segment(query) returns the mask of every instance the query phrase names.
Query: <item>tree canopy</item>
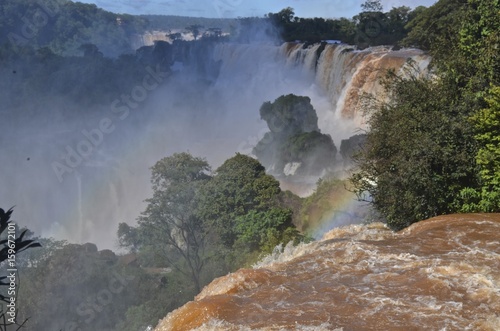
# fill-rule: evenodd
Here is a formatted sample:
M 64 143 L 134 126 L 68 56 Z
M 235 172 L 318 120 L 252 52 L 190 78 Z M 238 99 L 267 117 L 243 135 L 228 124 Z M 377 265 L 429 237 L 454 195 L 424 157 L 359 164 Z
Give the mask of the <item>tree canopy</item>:
M 371 201 L 376 209 L 386 218 L 388 225 L 397 230 L 401 229 L 415 222 L 435 216 L 455 211 L 454 207 L 460 188 L 473 184 L 474 174 L 474 146 L 471 142 L 472 132 L 464 114 L 458 114 L 450 101 L 452 97 L 446 89 L 431 80 L 421 80 L 414 76 L 408 79 L 391 76 L 387 88 L 392 96 L 390 102 L 374 109 L 369 120 L 370 129 L 366 135 L 366 141 L 362 150 L 354 157 L 359 166 L 359 171 L 352 176 L 352 180 L 359 194 L 366 200 Z M 369 194 L 363 197 L 364 192 Z
M 216 169 L 215 176 L 204 186 L 201 197 L 201 205 L 200 214 L 203 219 L 208 222 L 224 245 L 231 247 L 237 239 L 237 232 L 235 229 L 236 218 L 247 214 L 251 211 L 260 212 L 268 210 L 278 202 L 278 196 L 280 192 L 279 182 L 265 173 L 265 168 L 256 160 L 248 156 L 237 153 L 235 156 L 225 161 L 220 167 Z
M 480 186 L 476 188 L 472 187 L 465 188 L 460 192 L 463 200 L 461 211 L 468 212 L 496 212 L 500 211 L 500 111 L 500 87 L 494 86 L 490 91 L 486 99 L 488 107 L 480 110 L 471 117 L 476 133 L 475 138 L 478 143 L 478 150 L 475 157 L 476 163 L 479 169 L 478 174 Z
M 139 226 L 144 236 L 148 238 L 147 244 L 160 245 L 159 248 L 164 251 L 164 256 L 169 266 L 174 267 L 191 278 L 197 291 L 201 290 L 200 274 L 204 265 L 205 233 L 201 219 L 196 215 L 197 205 L 196 195 L 204 181 L 208 181 L 210 168 L 207 162 L 203 159 L 194 157 L 187 153 L 179 153 L 158 161 L 152 168 L 152 177 L 153 197 L 146 200 L 148 205 L 139 219 Z M 187 264 L 187 270 L 179 266 L 175 259 L 170 256 L 177 254 L 181 257 L 180 262 Z
M 409 25 L 410 32 L 404 43 L 429 50 L 433 58 L 433 76 L 429 78 L 419 78 L 414 73 L 402 78 L 392 74 L 386 84 L 391 100 L 380 105 L 375 104 L 369 118 L 370 129 L 367 134 L 365 147 L 355 157 L 360 170 L 350 178 L 358 195 L 371 201 L 392 228 L 400 229 L 412 223 L 437 215 L 463 211 L 499 212 L 498 197 L 498 149 L 499 133 L 497 124 L 499 71 L 499 27 L 498 14 L 500 7 L 498 1 L 441 0 L 427 9 L 420 10 Z
M 239 153 L 227 160 L 213 173 L 205 160 L 186 153 L 177 153 L 159 160 L 152 169 L 152 180 L 153 196 L 145 201 L 148 205 L 140 217 L 136 227 L 121 222 L 118 229 L 119 241 L 121 245 L 140 255 L 144 265 L 170 267 L 191 280 L 196 294 L 204 284 L 212 278 L 232 269 L 234 260 L 245 261 L 247 254 L 253 255 L 271 250 L 279 243 L 291 241 L 297 242 L 303 238 L 292 223 L 293 217 L 292 210 L 283 201 L 278 181 L 266 173 L 264 168 L 256 159 Z
M 361 6 L 362 11 L 358 14 L 351 18 L 326 19 L 321 17 L 303 18 L 295 16 L 293 8 L 288 7 L 276 13 L 270 13 L 266 16 L 279 30 L 283 40 L 292 42 L 297 40 L 309 43 L 336 40 L 362 48 L 380 45 L 388 45 L 401 46 L 401 41 L 406 38 L 411 28 L 420 24 L 414 20 L 426 7 L 418 7 L 413 10 L 407 6 L 393 7 L 387 12 L 383 12 L 383 6 L 379 0 L 367 0 Z M 414 33 L 411 38 L 426 38 L 420 33 Z

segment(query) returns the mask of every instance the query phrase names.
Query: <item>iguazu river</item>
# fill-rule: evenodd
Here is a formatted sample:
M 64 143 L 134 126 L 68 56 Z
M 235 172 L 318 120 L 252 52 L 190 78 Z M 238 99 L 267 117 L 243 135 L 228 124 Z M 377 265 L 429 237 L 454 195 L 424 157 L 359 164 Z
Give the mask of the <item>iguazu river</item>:
M 340 330 L 346 331 L 379 330 L 472 330 L 500 330 L 500 214 L 469 214 L 436 217 L 416 224 L 396 234 L 380 223 L 349 226 L 332 230 L 320 241 L 295 247 L 286 247 L 283 253 L 269 256 L 250 269 L 243 269 L 213 281 L 191 302 L 171 313 L 161 321 L 155 331 L 210 330 Z

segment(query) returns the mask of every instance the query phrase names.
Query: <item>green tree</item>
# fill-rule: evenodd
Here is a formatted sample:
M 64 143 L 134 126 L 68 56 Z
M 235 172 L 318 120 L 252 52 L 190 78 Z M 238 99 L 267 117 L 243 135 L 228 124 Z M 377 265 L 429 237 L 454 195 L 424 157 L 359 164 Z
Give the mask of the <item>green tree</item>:
M 280 21 L 284 23 L 291 23 L 295 15 L 294 9 L 290 7 L 286 7 L 279 12 L 277 14 Z
M 117 234 L 120 247 L 128 248 L 131 252 L 136 253 L 143 242 L 144 242 L 141 237 L 141 232 L 139 228 L 130 226 L 126 223 L 119 223 Z
M 426 10 L 419 10 L 407 26 L 410 31 L 404 43 L 429 50 L 433 58 L 434 79 L 396 79 L 389 89 L 393 100 L 377 108 L 370 120 L 370 130 L 365 148 L 358 156 L 361 171 L 352 178 L 358 194 L 367 192 L 377 210 L 386 217 L 389 225 L 395 229 L 399 229 L 417 221 L 436 215 L 460 211 L 497 210 L 495 147 L 498 142 L 495 134 L 496 88 L 491 89 L 489 98 L 485 99 L 491 86 L 499 86 L 499 30 L 498 14 L 500 6 L 497 0 L 480 1 L 470 0 L 441 0 Z M 471 126 L 470 117 L 475 126 Z
M 440 0 L 430 7 L 424 9 L 418 8 L 416 16 L 408 23 L 406 27 L 409 31 L 407 37 L 401 42 L 405 46 L 411 46 L 430 51 L 433 58 L 433 63 L 437 65 L 442 69 L 446 70 L 446 60 L 453 56 L 459 42 L 459 32 L 461 25 L 465 18 L 465 11 L 467 7 L 467 0 Z
M 388 27 L 388 18 L 386 14 L 380 11 L 364 11 L 354 17 L 354 18 L 357 23 L 356 45 L 361 48 L 390 43 L 387 37 Z
M 360 48 L 365 48 L 369 46 L 384 45 L 399 45 L 400 41 L 407 36 L 406 24 L 420 13 L 424 7 L 417 8 L 412 12 L 409 7 L 404 6 L 392 8 L 389 12 L 384 13 L 380 0 L 368 0 L 362 6 L 362 12 L 350 19 L 345 18 L 333 19 L 327 19 L 319 17 L 311 18 L 306 18 L 296 17 L 292 8 L 286 8 L 277 13 L 269 13 L 265 17 L 278 28 L 283 40 L 291 42 L 298 40 L 305 41 L 309 43 L 321 42 L 330 39 L 341 40 L 346 43 L 354 44 Z M 318 50 L 318 57 L 324 48 L 324 46 Z
M 94 44 L 107 55 L 117 56 L 124 52 L 131 52 L 130 37 L 134 34 L 142 33 L 146 26 L 146 20 L 141 17 L 123 14 L 118 15 L 98 8 L 93 4 L 86 4 L 64 0 L 44 0 L 41 4 L 28 0 L 5 0 L 0 3 L 0 24 L 2 32 L 0 36 L 0 45 L 9 42 L 18 45 L 30 45 L 36 48 L 46 46 L 56 53 L 76 55 L 81 44 L 89 43 Z
M 358 196 L 372 202 L 374 206 L 386 220 L 391 229 L 399 230 L 415 222 L 434 216 L 458 211 L 455 205 L 460 191 L 463 187 L 475 185 L 474 147 L 472 130 L 467 122 L 468 114 L 458 111 L 453 101 L 457 96 L 439 81 L 418 78 L 414 75 L 407 78 L 398 77 L 393 73 L 387 83 L 387 88 L 392 100 L 379 106 L 375 105 L 369 119 L 370 130 L 367 134 L 364 148 L 354 158 L 360 170 L 350 178 Z
M 498 124 L 500 73 L 500 23 L 497 16 L 500 11 L 500 3 L 495 0 L 480 1 L 469 0 L 466 15 L 459 31 L 459 41 L 455 57 L 462 60 L 453 62 L 451 78 L 455 80 L 463 90 L 463 94 L 468 107 L 475 111 L 471 117 L 476 133 L 475 137 L 478 147 L 476 158 L 479 183 L 478 187 L 467 187 L 461 193 L 463 200 L 462 210 L 467 212 L 476 211 L 490 212 L 499 210 L 498 164 Z
M 41 246 L 34 249 L 28 251 L 21 256 L 16 258 L 16 264 L 21 268 L 30 268 L 35 267 L 43 263 L 54 254 L 55 251 L 62 248 L 69 243 L 65 240 L 57 240 L 53 238 L 33 237 L 26 237 L 32 240 L 34 240 L 40 244 Z
M 467 212 L 500 212 L 500 87 L 496 86 L 490 90 L 490 95 L 486 100 L 489 107 L 481 110 L 471 118 L 475 126 L 476 132 L 475 138 L 479 144 L 479 149 L 476 156 L 476 162 L 479 168 L 479 174 L 480 188 L 466 188 L 461 191 L 461 196 L 464 201 L 462 207 L 462 211 Z
M 125 318 L 120 321 L 113 330 L 128 331 L 148 330 L 148 326 L 153 326 L 157 324 L 160 319 L 164 318 L 167 314 L 191 300 L 196 293 L 190 290 L 191 287 L 190 280 L 183 275 L 175 271 L 166 274 L 150 272 L 138 279 L 140 286 L 137 291 L 143 297 L 147 296 L 147 300 L 132 300 L 133 305 L 127 310 Z
M 486 0 L 482 1 L 470 0 L 467 7 L 465 16 L 459 32 L 459 41 L 456 52 L 452 55 L 463 60 L 454 65 L 455 74 L 453 78 L 457 79 L 461 84 L 466 87 L 478 110 L 487 105 L 483 102 L 484 98 L 489 92 L 491 85 L 500 86 L 500 22 L 499 18 L 500 8 L 500 3 L 496 0 Z
M 35 330 L 80 330 L 84 331 L 97 330 L 114 330 L 116 324 L 125 318 L 126 311 L 134 304 L 139 305 L 149 299 L 154 294 L 155 290 L 152 286 L 142 286 L 150 283 L 149 278 L 139 266 L 125 266 L 120 262 L 120 258 L 109 250 L 98 251 L 97 247 L 93 244 L 88 243 L 83 245 L 69 244 L 55 250 L 51 256 L 34 267 L 24 268 L 20 278 L 23 284 L 20 288 L 19 311 L 21 317 L 29 318 L 29 328 Z
M 286 240 L 287 238 L 283 236 L 287 229 L 291 228 L 296 230 L 292 223 L 292 212 L 290 209 L 272 208 L 270 210 L 263 212 L 251 211 L 245 215 L 236 218 L 235 229 L 238 235 L 238 240 L 241 245 L 247 247 L 252 250 L 260 250 L 264 247 L 272 246 L 271 249 L 280 243 L 288 244 L 280 240 Z M 270 234 L 273 234 L 274 238 L 270 238 Z M 288 238 L 289 240 L 293 240 L 295 238 Z
M 354 43 L 355 38 L 356 34 L 356 24 L 353 19 L 341 18 L 338 20 L 338 24 L 339 28 L 337 38 L 342 41 L 346 43 Z
M 270 20 L 273 24 L 280 28 L 287 30 L 292 29 L 293 24 L 292 23 L 294 19 L 295 15 L 294 9 L 290 7 L 288 7 L 283 9 L 277 13 L 267 13 L 266 18 Z M 283 33 L 286 35 L 287 33 L 288 32 Z
M 394 7 L 386 14 L 387 18 L 387 22 L 386 33 L 392 38 L 389 41 L 390 44 L 396 45 L 407 35 L 407 31 L 405 27 L 408 23 L 410 18 L 411 8 L 406 6 L 401 6 L 399 7 Z
M 232 247 L 238 236 L 238 232 L 235 227 L 237 218 L 246 215 L 250 212 L 265 212 L 278 204 L 280 189 L 278 181 L 265 173 L 265 168 L 256 160 L 248 156 L 238 153 L 233 157 L 227 160 L 216 170 L 215 175 L 202 189 L 200 215 L 212 230 L 217 239 L 228 248 Z
M 197 194 L 201 187 L 209 178 L 210 167 L 204 159 L 194 157 L 187 153 L 178 153 L 157 162 L 152 168 L 152 177 L 153 197 L 146 200 L 148 206 L 139 218 L 139 227 L 148 241 L 148 244 L 156 246 L 164 252 L 163 258 L 173 267 L 191 279 L 198 293 L 201 289 L 201 273 L 205 263 L 205 232 L 202 221 L 196 213 L 198 207 Z M 176 253 L 180 257 L 181 264 L 177 263 Z

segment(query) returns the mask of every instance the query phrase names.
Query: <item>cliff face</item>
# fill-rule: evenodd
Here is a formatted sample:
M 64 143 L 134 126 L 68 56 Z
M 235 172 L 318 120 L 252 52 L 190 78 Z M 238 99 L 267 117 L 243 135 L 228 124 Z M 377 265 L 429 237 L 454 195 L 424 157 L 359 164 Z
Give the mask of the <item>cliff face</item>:
M 243 269 L 213 281 L 191 302 L 171 313 L 161 321 L 155 331 L 210 330 L 421 330 L 498 330 L 500 326 L 500 244 L 497 237 L 500 232 L 500 214 L 471 214 L 442 216 L 415 224 L 400 233 L 393 233 L 379 223 L 366 226 L 350 226 L 333 230 L 320 241 L 294 248 L 287 247 L 284 253 L 268 257 L 252 269 Z

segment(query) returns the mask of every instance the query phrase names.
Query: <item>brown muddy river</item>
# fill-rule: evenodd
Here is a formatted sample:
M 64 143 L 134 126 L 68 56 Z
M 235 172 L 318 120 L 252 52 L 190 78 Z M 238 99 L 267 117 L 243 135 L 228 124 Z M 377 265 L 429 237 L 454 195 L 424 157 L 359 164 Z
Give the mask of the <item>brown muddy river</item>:
M 399 233 L 392 232 L 379 223 L 363 226 L 350 226 L 333 230 L 320 241 L 294 248 L 286 247 L 285 252 L 266 258 L 252 269 L 243 269 L 213 281 L 191 302 L 171 313 L 159 323 L 156 331 L 209 330 L 351 330 L 444 330 L 500 330 L 500 214 L 469 214 L 442 216 L 418 223 Z

